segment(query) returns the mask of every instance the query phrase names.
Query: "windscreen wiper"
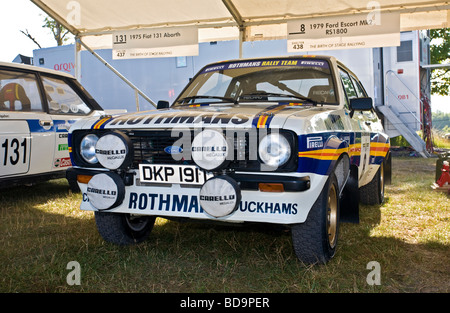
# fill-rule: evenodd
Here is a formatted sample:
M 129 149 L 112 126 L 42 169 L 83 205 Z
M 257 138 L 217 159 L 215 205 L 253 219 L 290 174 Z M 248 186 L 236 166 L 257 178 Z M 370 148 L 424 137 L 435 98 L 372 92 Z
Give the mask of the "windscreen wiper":
M 249 100 L 249 98 L 255 96 L 253 97 L 261 98 L 265 96 L 280 97 L 287 97 L 294 98 L 310 102 L 314 105 L 317 105 L 318 102 L 310 98 L 300 95 L 284 94 L 280 93 L 262 92 L 254 92 L 256 93 L 245 94 L 240 96 L 239 99 L 244 98 L 245 100 Z M 260 99 L 255 99 L 258 100 L 262 100 Z
M 198 99 L 216 99 L 223 100 L 229 102 L 233 102 L 231 103 L 237 104 L 237 100 L 233 99 L 233 98 L 217 96 L 201 95 L 197 95 L 193 96 L 190 96 L 182 98 L 177 101 L 178 102 L 184 103 L 184 102 L 193 100 Z

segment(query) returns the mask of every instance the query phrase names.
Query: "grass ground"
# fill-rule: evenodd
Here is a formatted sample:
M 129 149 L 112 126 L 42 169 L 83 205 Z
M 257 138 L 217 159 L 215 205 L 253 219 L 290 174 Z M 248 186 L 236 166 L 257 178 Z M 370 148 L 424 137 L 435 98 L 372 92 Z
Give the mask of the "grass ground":
M 0 293 L 22 292 L 101 292 L 190 292 L 194 293 L 239 292 L 295 293 L 300 292 L 344 293 L 433 292 L 446 293 L 450 291 L 450 200 L 445 193 L 433 191 L 430 186 L 434 181 L 436 159 L 393 158 L 393 184 L 386 188 L 387 201 L 381 206 L 360 206 L 360 224 L 342 224 L 337 254 L 327 265 L 304 267 L 296 258 L 292 250 L 290 233 L 279 229 L 264 229 L 260 227 L 240 228 L 190 223 L 180 223 L 159 219 L 148 241 L 135 246 L 119 247 L 104 242 L 97 233 L 92 213 L 78 210 L 82 195 L 71 193 L 65 180 L 57 180 L 30 187 L 19 187 L 0 192 Z M 80 265 L 81 285 L 69 285 L 66 279 L 73 268 L 67 266 L 70 261 L 77 261 Z M 373 260 L 380 265 L 380 285 L 369 285 L 366 279 L 373 269 L 367 266 Z

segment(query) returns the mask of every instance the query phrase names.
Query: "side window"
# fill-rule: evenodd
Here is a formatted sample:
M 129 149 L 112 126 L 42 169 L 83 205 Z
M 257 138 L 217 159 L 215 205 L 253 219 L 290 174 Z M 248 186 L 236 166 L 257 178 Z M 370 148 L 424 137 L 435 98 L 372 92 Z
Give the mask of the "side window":
M 357 97 L 357 93 L 354 86 L 353 85 L 350 77 L 349 74 L 341 69 L 340 72 L 341 79 L 347 96 L 348 101 L 349 100 Z
M 43 111 L 42 104 L 36 77 L 34 74 L 13 71 L 0 70 L 0 111 L 20 111 L 24 112 L 35 111 Z
M 351 76 L 351 79 L 355 88 L 356 92 L 359 98 L 360 97 L 366 97 L 365 91 L 364 90 L 360 83 L 357 81 L 355 77 Z
M 47 77 L 43 76 L 42 79 L 48 103 L 49 110 L 51 114 L 61 114 L 80 115 L 84 115 L 89 114 L 91 110 L 78 95 L 67 82 L 62 79 L 55 78 L 51 77 Z

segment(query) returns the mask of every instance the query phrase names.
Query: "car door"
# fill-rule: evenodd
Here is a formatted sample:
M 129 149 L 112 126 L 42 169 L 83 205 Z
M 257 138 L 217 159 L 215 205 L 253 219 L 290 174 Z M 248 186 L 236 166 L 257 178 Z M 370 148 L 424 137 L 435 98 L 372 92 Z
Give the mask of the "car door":
M 48 112 L 52 119 L 54 124 L 55 134 L 55 142 L 52 159 L 53 161 L 52 166 L 53 172 L 71 166 L 71 162 L 68 149 L 68 132 L 70 127 L 75 121 L 88 115 L 93 111 L 84 97 L 82 92 L 74 82 L 70 78 L 54 76 L 45 74 L 41 74 L 41 80 L 47 102 Z
M 358 177 L 360 181 L 364 178 L 365 174 L 369 171 L 370 153 L 370 141 L 371 124 L 364 112 L 357 111 L 359 112 L 354 112 L 352 118 L 354 121 L 353 125 L 355 125 L 355 143 L 356 149 L 360 152 L 359 156 L 359 160 L 356 160 L 358 165 Z M 350 99 L 359 97 L 360 89 L 355 88 L 354 83 L 352 80 L 351 76 L 348 72 L 341 68 L 340 69 L 340 75 L 341 81 L 343 85 L 346 96 L 347 103 L 349 103 Z
M 42 95 L 39 90 L 37 75 L 32 72 L 18 69 L 0 68 L 0 178 L 15 176 L 32 175 L 50 171 L 51 167 L 48 161 L 52 156 L 52 152 L 54 148 L 55 136 L 52 118 L 45 113 L 43 107 Z

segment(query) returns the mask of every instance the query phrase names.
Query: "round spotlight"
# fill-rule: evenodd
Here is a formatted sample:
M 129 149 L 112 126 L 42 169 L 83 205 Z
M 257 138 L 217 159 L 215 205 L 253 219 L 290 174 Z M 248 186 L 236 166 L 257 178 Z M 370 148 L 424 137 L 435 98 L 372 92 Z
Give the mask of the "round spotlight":
M 116 132 L 105 134 L 105 135 L 99 138 L 96 144 L 95 149 L 95 153 L 98 160 L 100 164 L 104 167 L 112 170 L 120 168 L 128 158 L 129 150 L 129 140 L 123 134 Z
M 200 168 L 211 171 L 212 170 L 217 170 L 225 165 L 228 154 L 229 149 L 227 141 L 223 133 L 218 131 L 209 129 L 206 129 L 201 132 L 195 136 L 192 142 L 192 158 L 194 161 Z
M 125 186 L 121 178 L 118 174 L 114 173 L 101 173 L 93 176 L 89 181 L 87 187 L 87 196 L 91 205 L 95 208 L 99 210 L 105 210 L 110 209 L 117 206 L 121 204 L 124 198 L 125 194 Z
M 217 176 L 206 181 L 200 190 L 200 202 L 201 206 L 205 212 L 214 217 L 224 217 L 234 212 L 239 205 L 241 198 L 241 191 L 236 181 L 227 176 Z

